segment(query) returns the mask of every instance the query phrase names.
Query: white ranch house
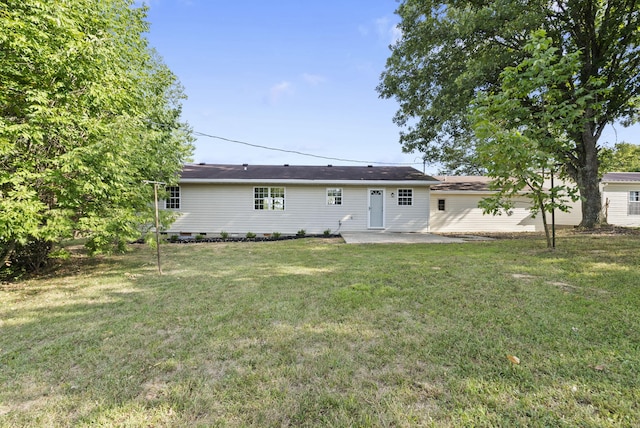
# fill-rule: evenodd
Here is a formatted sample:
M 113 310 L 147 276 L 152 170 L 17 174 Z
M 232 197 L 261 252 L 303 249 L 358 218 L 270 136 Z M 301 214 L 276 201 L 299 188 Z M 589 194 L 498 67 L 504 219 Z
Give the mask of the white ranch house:
M 169 188 L 169 197 L 164 203 L 164 208 L 176 211 L 178 218 L 166 232 L 170 234 L 218 236 L 223 231 L 230 235 L 243 236 L 249 231 L 264 236 L 275 232 L 289 236 L 303 229 L 308 234 L 382 230 L 392 232 L 439 233 L 514 232 L 543 231 L 541 216 L 532 217 L 526 197 L 521 199 L 510 213 L 497 216 L 484 215 L 477 202 L 491 194 L 488 177 L 428 176 L 411 167 L 379 166 L 322 166 L 185 164 L 178 186 Z M 640 173 L 611 173 L 604 176 L 602 183 L 604 209 L 609 223 L 624 226 L 640 226 Z M 569 213 L 556 212 L 556 224 L 560 226 L 576 226 L 581 220 L 580 202 L 576 202 Z
M 233 235 L 243 235 L 249 232 L 260 234 L 280 233 L 284 235 L 294 234 L 303 229 L 309 234 L 320 234 L 329 229 L 332 233 L 349 231 L 384 230 L 395 232 L 429 232 L 429 187 L 439 182 L 411 167 L 361 166 L 217 165 L 213 164 L 197 164 L 184 166 L 178 187 L 170 188 L 170 198 L 164 202 L 167 209 L 176 210 L 180 215 L 167 232 L 171 234 L 194 235 L 199 234 L 216 235 L 223 231 Z

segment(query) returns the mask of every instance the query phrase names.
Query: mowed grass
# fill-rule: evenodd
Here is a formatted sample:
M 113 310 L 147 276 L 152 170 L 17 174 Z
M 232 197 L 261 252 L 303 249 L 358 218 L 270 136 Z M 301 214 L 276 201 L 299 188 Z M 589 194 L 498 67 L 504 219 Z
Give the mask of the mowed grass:
M 157 275 L 153 249 L 137 245 L 125 256 L 94 259 L 75 257 L 55 276 L 2 285 L 0 295 L 0 426 L 399 426 L 639 426 L 640 420 L 640 236 L 568 236 L 560 238 L 556 252 L 547 251 L 540 237 L 465 244 L 347 245 L 338 239 L 307 239 L 274 242 L 165 245 L 162 249 L 165 275 Z M 517 356 L 521 364 L 513 364 L 506 356 Z

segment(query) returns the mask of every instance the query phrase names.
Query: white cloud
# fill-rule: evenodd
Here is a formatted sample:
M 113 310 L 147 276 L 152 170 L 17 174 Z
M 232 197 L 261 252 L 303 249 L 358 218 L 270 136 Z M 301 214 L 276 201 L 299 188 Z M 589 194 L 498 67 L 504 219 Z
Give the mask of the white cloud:
M 385 16 L 374 20 L 372 24 L 379 39 L 385 42 L 385 43 L 394 44 L 402 37 L 402 32 L 398 25 L 393 23 L 390 18 Z M 359 25 L 359 32 L 364 36 L 368 35 L 368 28 Z
M 279 83 L 272 86 L 269 91 L 269 104 L 276 104 L 285 96 L 293 94 L 293 87 L 291 83 L 287 81 L 284 81 Z
M 402 37 L 403 35 L 402 31 L 398 25 L 394 25 L 390 30 L 391 39 L 391 43 L 394 44 L 399 41 Z
M 327 79 L 323 76 L 314 74 L 303 73 L 302 77 L 305 82 L 313 86 L 316 86 L 325 82 L 326 80 Z
M 369 29 L 367 26 L 363 25 L 359 25 L 358 28 L 358 32 L 363 36 L 367 36 L 369 33 Z
M 375 23 L 376 33 L 377 33 L 379 37 L 384 38 L 387 34 L 388 33 L 390 24 L 389 25 L 389 20 L 387 17 L 383 17 L 375 20 L 374 25 Z

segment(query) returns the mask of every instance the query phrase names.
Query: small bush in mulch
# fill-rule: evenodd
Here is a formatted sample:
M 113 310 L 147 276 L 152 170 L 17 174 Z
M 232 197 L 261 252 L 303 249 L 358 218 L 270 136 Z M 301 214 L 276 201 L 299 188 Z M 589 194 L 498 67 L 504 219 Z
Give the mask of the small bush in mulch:
M 227 236 L 226 238 L 220 237 L 210 237 L 202 236 L 198 239 L 192 236 L 179 236 L 175 239 L 170 239 L 165 243 L 176 244 L 203 243 L 228 242 L 262 242 L 308 238 L 336 238 L 341 236 L 338 234 L 333 234 L 327 235 L 323 233 L 321 234 L 306 234 L 303 236 L 297 235 L 283 235 L 274 233 L 269 236 L 256 236 L 252 233 L 251 235 L 238 237 Z M 140 240 L 134 243 L 144 243 Z

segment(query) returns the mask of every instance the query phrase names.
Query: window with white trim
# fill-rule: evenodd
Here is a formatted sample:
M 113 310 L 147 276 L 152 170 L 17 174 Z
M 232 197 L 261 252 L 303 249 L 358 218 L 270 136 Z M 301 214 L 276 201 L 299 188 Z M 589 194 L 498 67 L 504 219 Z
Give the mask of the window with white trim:
M 165 201 L 165 209 L 180 209 L 180 186 L 170 186 L 166 188 L 167 194 L 167 198 Z
M 254 210 L 285 210 L 285 187 L 254 187 Z
M 438 211 L 445 211 L 445 199 L 438 199 Z
M 628 215 L 640 215 L 640 191 L 630 191 L 629 194 L 628 211 Z
M 413 189 L 398 189 L 397 194 L 397 202 L 399 206 L 409 206 L 413 205 Z
M 327 200 L 327 205 L 342 205 L 342 188 L 327 188 L 326 191 Z

